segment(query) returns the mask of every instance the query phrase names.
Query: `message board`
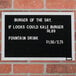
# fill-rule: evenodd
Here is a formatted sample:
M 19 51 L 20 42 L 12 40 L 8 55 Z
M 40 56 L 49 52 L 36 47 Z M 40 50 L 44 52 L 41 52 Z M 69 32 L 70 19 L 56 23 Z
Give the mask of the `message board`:
M 74 49 L 75 51 L 74 44 L 74 13 L 72 12 L 3 12 L 2 15 L 2 59 L 5 60 L 66 60 L 71 59 L 69 60 L 74 60 Z

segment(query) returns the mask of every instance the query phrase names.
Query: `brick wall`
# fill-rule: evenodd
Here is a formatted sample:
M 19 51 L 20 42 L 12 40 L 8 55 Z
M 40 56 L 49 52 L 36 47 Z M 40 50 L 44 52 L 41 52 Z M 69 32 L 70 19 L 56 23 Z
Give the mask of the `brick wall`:
M 76 61 L 2 61 L 0 57 L 0 75 L 1 76 L 76 76 Z M 53 12 L 55 11 L 58 12 L 62 11 L 60 12 L 69 11 L 67 12 L 72 11 L 75 13 L 75 31 L 76 29 L 76 0 L 0 0 L 0 55 L 1 57 L 1 20 L 2 20 L 1 16 L 1 12 L 4 11 L 8 12 L 8 11 L 12 12 L 13 11 L 21 12 L 36 11 L 34 12 L 38 11 L 42 11 Z

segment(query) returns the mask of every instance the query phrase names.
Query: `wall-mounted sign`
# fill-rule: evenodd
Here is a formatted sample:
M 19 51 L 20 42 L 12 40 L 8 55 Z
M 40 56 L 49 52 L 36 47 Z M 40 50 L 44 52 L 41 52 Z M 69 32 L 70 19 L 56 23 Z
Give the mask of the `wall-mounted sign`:
M 74 50 L 75 50 L 74 45 L 74 13 L 72 12 L 3 12 L 2 15 L 2 60 L 69 60 L 67 59 L 73 60 L 75 59 Z

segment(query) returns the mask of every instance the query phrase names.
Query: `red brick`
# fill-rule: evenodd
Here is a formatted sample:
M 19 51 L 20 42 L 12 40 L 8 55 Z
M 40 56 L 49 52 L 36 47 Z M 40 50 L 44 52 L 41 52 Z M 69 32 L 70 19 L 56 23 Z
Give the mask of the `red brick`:
M 11 8 L 12 4 L 12 0 L 0 0 L 0 8 L 2 9 L 7 8 Z
M 47 73 L 76 73 L 76 64 L 48 64 L 47 67 Z
M 60 65 L 50 64 L 48 65 L 47 66 L 47 70 L 46 68 L 47 73 L 64 73 L 65 68 L 64 65 Z
M 43 2 L 44 4 L 43 0 L 14 0 L 14 8 L 23 9 L 38 9 L 43 8 Z
M 50 9 L 71 9 L 75 8 L 76 1 L 74 0 L 46 0 L 46 7 Z
M 11 71 L 11 65 L 9 64 L 0 64 L 0 73 L 10 73 Z
M 74 0 L 65 0 L 65 4 L 64 5 L 66 9 L 75 9 L 76 8 L 75 5 L 76 5 L 76 1 Z
M 43 64 L 14 64 L 14 73 L 43 73 L 44 68 Z

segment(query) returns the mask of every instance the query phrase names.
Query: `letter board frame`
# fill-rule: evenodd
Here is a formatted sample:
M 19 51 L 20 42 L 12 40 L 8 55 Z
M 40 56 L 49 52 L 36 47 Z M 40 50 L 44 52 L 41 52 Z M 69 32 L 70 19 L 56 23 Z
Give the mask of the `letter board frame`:
M 1 47 L 2 51 L 1 49 L 2 53 L 1 59 L 4 60 L 75 60 L 75 39 L 74 35 L 75 37 L 74 23 L 74 13 L 72 12 L 2 12 L 2 49 Z M 64 57 L 5 57 L 5 50 L 6 52 L 5 48 L 6 44 L 5 46 L 5 16 L 7 15 L 55 15 L 55 16 L 59 15 L 60 16 L 61 15 L 66 16 L 70 15 L 71 17 L 71 47 L 72 47 L 71 51 L 72 57 L 70 58 L 69 56 L 68 58 Z M 69 26 L 69 25 L 68 24 L 68 26 Z M 50 50 L 50 49 L 49 48 L 49 50 Z

